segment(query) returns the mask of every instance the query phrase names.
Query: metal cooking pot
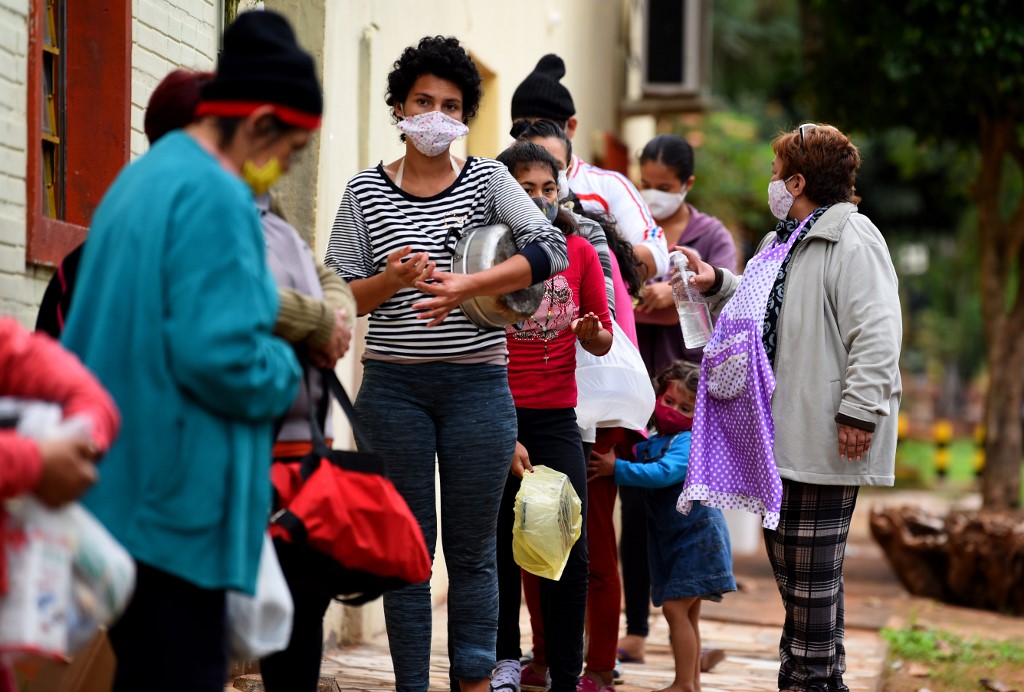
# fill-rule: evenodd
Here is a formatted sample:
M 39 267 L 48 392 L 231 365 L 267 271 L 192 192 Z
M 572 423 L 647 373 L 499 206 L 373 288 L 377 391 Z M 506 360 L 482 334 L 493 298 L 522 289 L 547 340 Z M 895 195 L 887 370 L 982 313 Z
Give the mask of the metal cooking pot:
M 471 274 L 490 268 L 508 259 L 518 252 L 510 228 L 503 224 L 474 227 L 463 232 L 451 230 L 444 246 L 452 253 L 452 273 Z M 462 303 L 461 308 L 470 321 L 482 328 L 501 328 L 509 324 L 522 321 L 533 315 L 539 307 L 544 294 L 544 283 L 541 282 L 525 288 L 497 296 L 479 296 Z

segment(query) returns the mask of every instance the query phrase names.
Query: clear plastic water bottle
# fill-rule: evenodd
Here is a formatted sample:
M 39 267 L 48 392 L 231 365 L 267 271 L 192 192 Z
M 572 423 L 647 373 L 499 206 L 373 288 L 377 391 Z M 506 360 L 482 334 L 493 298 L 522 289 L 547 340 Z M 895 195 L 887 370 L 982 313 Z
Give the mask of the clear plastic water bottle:
M 693 272 L 688 270 L 687 257 L 681 251 L 672 251 L 669 256 L 670 261 L 679 273 L 679 280 L 672 283 L 673 293 L 685 346 L 692 349 L 702 347 L 709 341 L 712 331 L 712 324 L 709 306 L 700 291 L 689 283 L 689 279 L 693 276 Z

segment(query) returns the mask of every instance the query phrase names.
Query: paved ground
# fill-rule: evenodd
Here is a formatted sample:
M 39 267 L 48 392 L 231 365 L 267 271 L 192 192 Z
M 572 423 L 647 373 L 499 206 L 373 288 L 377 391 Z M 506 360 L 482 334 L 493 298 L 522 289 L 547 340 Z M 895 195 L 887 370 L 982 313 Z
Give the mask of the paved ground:
M 912 612 L 916 619 L 939 624 L 958 621 L 963 628 L 978 620 L 978 612 L 941 606 L 907 595 L 869 535 L 867 520 L 872 504 L 915 504 L 941 510 L 951 502 L 935 494 L 887 492 L 863 493 L 855 516 L 846 562 L 846 607 L 848 668 L 845 680 L 854 692 L 880 691 L 887 648 L 877 632 L 885 625 L 904 623 Z M 776 690 L 777 648 L 783 612 L 767 560 L 760 552 L 735 559 L 735 573 L 741 591 L 728 595 L 722 604 L 706 604 L 703 610 L 702 631 L 706 646 L 722 647 L 728 655 L 720 665 L 702 677 L 703 692 L 772 692 Z M 385 635 L 365 645 L 325 652 L 322 690 L 394 690 L 393 674 Z M 623 683 L 616 688 L 621 692 L 647 692 L 672 682 L 672 662 L 664 619 L 654 615 L 645 665 L 623 664 Z M 444 638 L 446 612 L 442 605 L 435 613 L 431 682 L 431 692 L 448 691 L 446 646 Z M 523 609 L 524 650 L 530 649 L 528 617 Z M 957 503 L 970 505 L 974 500 L 968 498 Z

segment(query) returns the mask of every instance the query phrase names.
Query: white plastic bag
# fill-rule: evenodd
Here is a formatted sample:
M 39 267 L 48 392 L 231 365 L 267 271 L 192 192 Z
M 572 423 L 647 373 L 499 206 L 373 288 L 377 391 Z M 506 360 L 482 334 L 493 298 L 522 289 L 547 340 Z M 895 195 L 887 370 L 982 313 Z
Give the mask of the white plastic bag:
M 619 325 L 613 322 L 613 343 L 609 352 L 603 356 L 595 356 L 589 353 L 577 342 L 576 361 L 576 376 L 578 392 L 578 403 L 576 407 L 577 425 L 584 430 L 601 427 L 621 427 L 631 430 L 645 430 L 654 409 L 656 396 L 645 365 L 639 352 Z
M 54 510 L 44 506 L 33 496 L 27 495 L 7 502 L 12 539 L 6 547 L 11 590 L 0 602 L 0 648 L 10 651 L 34 652 L 56 657 L 72 654 L 90 642 L 101 626 L 109 625 L 122 614 L 134 590 L 136 570 L 134 560 L 91 513 L 78 503 L 71 503 Z M 17 421 L 17 433 L 39 440 L 89 436 L 91 425 L 87 418 L 79 416 L 64 418 L 61 406 L 51 402 L 6 397 L 0 399 L 0 415 Z
M 9 589 L 0 600 L 0 652 L 30 654 L 59 659 L 68 654 L 68 624 L 71 608 L 72 580 L 72 562 L 74 550 L 74 527 L 66 513 L 47 510 L 33 498 L 26 497 L 7 501 L 7 541 L 5 547 Z
M 9 541 L 5 545 L 10 589 L 0 600 L 0 650 L 36 654 L 58 658 L 77 652 L 93 638 L 101 626 L 110 625 L 124 610 L 134 589 L 135 563 L 129 554 L 87 510 L 76 502 L 51 510 L 30 495 L 7 501 Z
M 90 642 L 101 626 L 110 625 L 124 612 L 134 590 L 136 574 L 135 562 L 131 556 L 90 512 L 76 502 L 65 509 L 75 527 L 75 542 L 72 567 L 72 618 L 69 624 L 69 653 L 75 653 Z
M 259 659 L 286 648 L 290 640 L 293 622 L 294 604 L 269 534 L 265 534 L 260 559 L 255 596 L 250 596 L 237 592 L 229 592 L 227 598 L 228 624 L 231 652 L 235 658 L 245 660 Z
M 513 555 L 517 564 L 528 572 L 554 580 L 560 579 L 572 547 L 582 532 L 582 503 L 566 475 L 543 465 L 536 465 L 533 473 L 525 473 L 515 500 L 515 521 L 513 525 Z

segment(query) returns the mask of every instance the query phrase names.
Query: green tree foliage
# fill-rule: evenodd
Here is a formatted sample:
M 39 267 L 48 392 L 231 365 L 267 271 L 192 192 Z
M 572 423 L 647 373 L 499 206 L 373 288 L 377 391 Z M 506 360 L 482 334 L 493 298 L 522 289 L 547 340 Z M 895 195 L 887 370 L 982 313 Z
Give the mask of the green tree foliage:
M 990 385 L 986 400 L 987 462 L 982 491 L 986 507 L 1018 506 L 1021 480 L 1021 406 L 1024 395 L 1024 284 L 1018 280 L 1024 259 L 1024 198 L 1019 181 L 1024 162 L 1024 10 L 1018 0 L 910 0 L 887 2 L 880 0 L 802 0 L 804 67 L 800 88 L 815 113 L 828 113 L 829 120 L 843 129 L 879 132 L 899 126 L 911 129 L 923 146 L 970 146 L 976 152 L 968 186 L 976 208 L 977 282 L 980 292 Z
M 801 51 L 798 0 L 716 0 L 713 5 L 713 40 L 712 81 L 715 96 L 724 100 L 730 107 L 758 120 L 770 133 L 795 121 L 802 115 L 802 108 L 793 99 L 799 87 Z
M 740 237 L 740 243 L 752 246 L 738 248 L 741 255 L 752 250 L 753 241 L 775 225 L 766 207 L 766 190 L 773 154 L 755 119 L 734 112 L 722 111 L 699 118 L 688 118 L 677 121 L 672 130 L 689 141 L 695 150 L 695 185 L 688 199 L 702 211 L 717 217 Z
M 882 0 L 804 0 L 805 90 L 810 100 L 836 114 L 838 121 L 858 128 L 881 129 L 904 124 L 917 133 L 943 142 L 952 139 L 977 144 L 979 116 L 1020 118 L 1024 91 L 1024 11 L 1019 0 L 905 0 L 899 3 Z

